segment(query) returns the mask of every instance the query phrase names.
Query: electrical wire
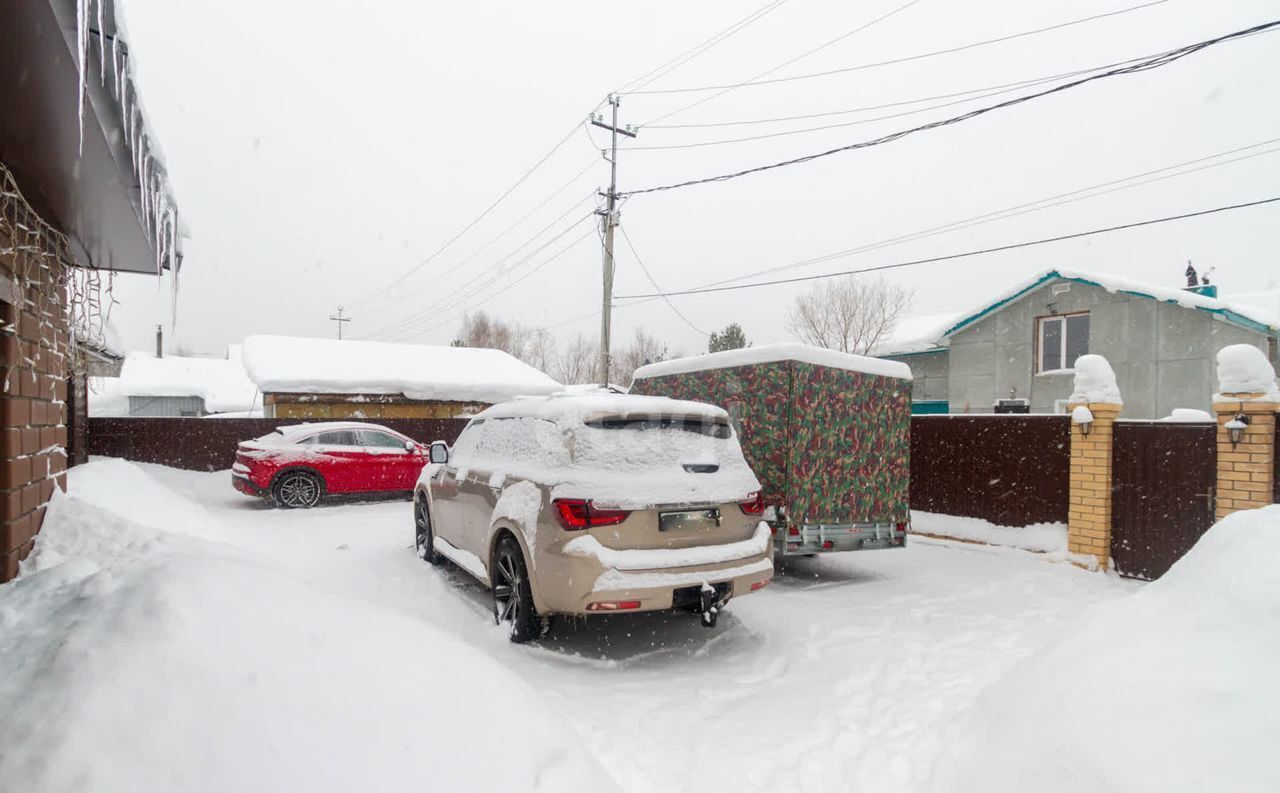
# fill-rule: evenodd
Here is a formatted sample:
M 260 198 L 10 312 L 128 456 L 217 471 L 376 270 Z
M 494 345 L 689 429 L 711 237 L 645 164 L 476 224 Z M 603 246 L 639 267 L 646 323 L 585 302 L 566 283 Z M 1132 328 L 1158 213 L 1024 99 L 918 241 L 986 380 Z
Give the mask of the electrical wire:
M 638 253 L 624 227 L 618 226 L 630 251 L 646 277 L 656 291 L 661 293 L 662 289 L 658 284 Z M 687 325 L 698 334 L 705 336 L 710 335 L 699 328 L 668 298 L 664 294 L 663 299 L 671 310 Z
M 670 292 L 617 296 L 617 300 L 646 299 L 730 291 L 813 281 L 861 273 L 881 271 L 952 260 L 1042 245 L 1209 215 L 1280 202 L 1280 196 L 1202 210 L 1095 229 L 952 254 L 849 270 L 728 286 L 698 288 Z
M 756 74 L 742 83 L 722 87 L 715 93 L 652 119 L 638 126 L 642 127 L 667 119 L 711 101 L 755 80 L 767 76 L 808 57 L 896 15 L 921 1 L 922 0 L 908 0 L 910 1 L 892 10 L 805 52 Z
M 785 130 L 742 137 L 701 141 L 679 144 L 626 146 L 626 151 L 657 151 L 707 147 L 756 141 L 856 126 L 911 116 L 981 100 L 1048 83 L 1055 80 L 1045 79 L 1028 84 L 1023 83 L 977 95 L 948 101 L 919 108 L 867 118 L 789 130 Z M 1090 69 L 1076 71 L 1067 76 L 1076 76 L 1139 60 L 1131 60 Z
M 776 117 L 727 121 L 683 124 L 651 124 L 644 127 L 649 130 L 666 129 L 694 129 L 754 125 L 831 117 L 871 111 L 977 94 L 1000 89 L 1025 87 L 1054 81 L 1092 72 L 1097 68 L 1089 68 L 1031 78 L 1013 82 L 990 85 L 966 90 L 845 109 L 832 111 Z
M 1276 138 L 1271 140 L 1123 178 L 1079 189 L 911 233 L 820 256 L 766 269 L 704 285 L 711 286 L 733 283 L 774 273 L 800 269 L 833 260 L 929 238 L 1023 215 L 1146 185 L 1279 152 L 1280 146 L 1174 173 L 1166 172 L 1280 141 Z M 1151 178 L 1144 178 L 1155 174 L 1165 174 Z
M 963 114 L 932 122 L 872 139 L 782 161 L 745 169 L 735 172 L 654 187 L 623 192 L 621 195 L 631 196 L 677 189 L 702 184 L 726 181 L 761 172 L 809 162 L 844 152 L 890 143 L 915 133 L 963 122 L 982 115 L 1081 86 L 1098 80 L 1153 70 L 1220 43 L 1273 30 L 1280 25 L 1280 21 L 1273 21 L 1171 50 L 1146 60 L 1094 74 L 1040 91 L 969 111 Z
M 790 0 L 773 0 L 709 38 L 658 66 L 614 91 L 615 94 L 626 93 L 650 84 L 716 46 L 783 5 Z
M 351 305 L 360 305 L 388 291 L 401 282 L 411 277 L 429 265 L 463 236 L 483 220 L 569 141 L 582 125 L 589 123 L 590 113 L 586 119 L 576 122 L 571 130 L 565 135 L 477 216 L 422 261 L 385 285 L 351 301 Z
M 1163 4 L 1169 0 L 1153 0 L 1148 2 L 1118 10 L 1072 20 L 1052 25 L 938 50 L 831 70 L 789 76 L 764 80 L 754 79 L 732 84 L 703 86 L 674 89 L 657 89 L 645 91 L 630 91 L 632 95 L 694 93 L 699 92 L 729 90 L 824 77 L 920 60 L 941 55 L 945 55 L 1048 32 L 1141 10 Z
M 481 283 L 471 286 L 479 278 L 474 278 L 465 286 L 453 291 L 437 302 L 396 323 L 374 334 L 378 336 L 397 334 L 412 330 L 429 321 L 431 316 L 450 309 L 471 298 L 526 263 L 596 214 L 594 210 L 582 216 L 518 260 L 505 266 L 491 267 L 490 271 L 496 270 L 488 279 Z
M 520 277 L 504 286 L 496 292 L 488 296 L 485 300 L 492 300 L 504 293 L 538 272 L 576 247 L 584 240 L 592 235 L 594 229 L 588 229 L 567 245 Z M 419 329 L 420 334 L 445 326 L 465 317 L 469 310 L 463 311 L 448 318 Z

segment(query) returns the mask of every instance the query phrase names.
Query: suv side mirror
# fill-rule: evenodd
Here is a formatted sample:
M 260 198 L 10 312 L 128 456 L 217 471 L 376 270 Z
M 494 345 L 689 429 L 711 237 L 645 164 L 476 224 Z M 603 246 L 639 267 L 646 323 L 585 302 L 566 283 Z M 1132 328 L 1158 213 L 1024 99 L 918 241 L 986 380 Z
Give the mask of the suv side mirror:
M 444 464 L 448 462 L 449 456 L 448 445 L 442 441 L 436 441 L 431 444 L 429 454 L 429 461 L 433 464 Z

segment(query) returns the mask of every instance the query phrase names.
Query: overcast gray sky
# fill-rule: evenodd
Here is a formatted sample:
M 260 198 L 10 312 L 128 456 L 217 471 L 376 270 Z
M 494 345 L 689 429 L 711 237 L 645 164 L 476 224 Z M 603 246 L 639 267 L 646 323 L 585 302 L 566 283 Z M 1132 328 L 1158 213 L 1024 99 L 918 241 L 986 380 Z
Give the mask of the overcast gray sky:
M 764 0 L 443 4 L 393 0 L 127 0 L 125 6 L 143 97 L 191 234 L 178 292 L 176 340 L 184 349 L 216 353 L 252 333 L 333 336 L 332 311 L 347 306 L 350 337 L 441 343 L 453 338 L 461 311 L 479 309 L 566 336 L 598 333 L 597 311 L 600 303 L 600 242 L 585 222 L 522 264 L 523 257 L 593 208 L 589 193 L 607 183 L 603 130 L 579 131 L 483 221 L 424 267 L 422 262 L 472 220 L 615 89 L 766 4 Z M 723 183 L 635 197 L 623 208 L 622 223 L 657 283 L 667 290 L 692 287 L 880 240 L 1280 137 L 1280 32 L 1226 43 L 1149 73 L 1117 77 L 897 142 Z M 1171 0 L 1136 12 L 958 53 L 826 77 L 739 88 L 660 123 L 702 124 L 831 112 L 1021 81 L 1133 58 L 1280 18 L 1280 1 Z M 889 278 L 915 291 L 912 314 L 964 310 L 1007 285 L 1055 265 L 1107 271 L 1177 286 L 1187 258 L 1214 272 L 1225 293 L 1280 286 L 1275 245 L 1280 209 L 1273 206 L 1004 254 L 892 271 Z M 803 275 L 924 257 L 1280 195 L 1280 152 L 796 271 Z M 1143 0 L 920 2 L 770 76 L 812 73 L 922 53 L 1137 5 Z M 735 35 L 646 87 L 668 89 L 741 82 L 901 6 L 907 1 L 788 0 Z M 626 151 L 620 155 L 619 189 L 628 190 L 729 171 L 839 146 L 1007 98 L 1003 96 L 914 115 L 750 142 L 694 148 Z M 802 285 L 677 298 L 676 305 L 704 332 L 738 320 L 755 343 L 786 340 L 785 311 Z M 171 323 L 171 279 L 120 276 L 112 320 L 130 348 L 148 348 L 157 322 Z M 634 147 L 683 144 L 866 119 L 920 107 L 914 105 L 800 122 L 677 129 L 642 128 Z M 705 339 L 660 300 L 616 311 L 615 339 L 642 325 L 685 353 L 705 350 Z M 640 125 L 709 94 L 624 95 L 622 122 Z M 617 294 L 654 291 L 619 237 Z M 507 262 L 519 266 L 473 295 L 457 290 L 552 224 Z M 563 186 L 563 191 L 513 229 L 515 222 Z M 575 247 L 536 270 L 539 264 L 577 239 Z

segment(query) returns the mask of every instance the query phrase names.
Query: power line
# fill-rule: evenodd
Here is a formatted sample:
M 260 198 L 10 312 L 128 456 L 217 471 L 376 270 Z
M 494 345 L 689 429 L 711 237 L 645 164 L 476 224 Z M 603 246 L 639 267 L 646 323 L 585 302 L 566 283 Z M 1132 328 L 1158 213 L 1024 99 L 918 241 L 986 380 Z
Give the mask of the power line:
M 631 299 L 651 299 L 655 298 L 729 291 L 820 280 L 854 274 L 887 270 L 970 257 L 1030 247 L 1186 219 L 1258 206 L 1280 201 L 1280 196 L 1181 214 L 1028 241 L 940 256 L 850 270 L 728 286 L 698 288 L 671 292 L 618 296 L 618 300 Z
M 773 0 L 705 40 L 628 83 L 613 92 L 615 94 L 625 93 L 635 88 L 640 88 L 653 82 L 721 43 L 765 16 L 789 0 Z
M 624 226 L 619 225 L 623 238 L 637 263 L 654 289 L 661 294 L 662 290 L 639 255 Z M 704 336 L 709 336 L 706 332 L 697 327 L 670 299 L 663 295 L 663 299 L 671 310 L 687 325 L 696 332 Z
M 715 93 L 652 119 L 640 127 L 670 118 L 722 96 L 751 81 L 757 80 L 795 63 L 894 16 L 916 4 L 921 0 L 909 0 L 908 2 L 886 13 L 794 57 L 756 74 L 743 83 L 723 87 Z
M 508 274 L 515 269 L 526 263 L 587 220 L 591 219 L 596 215 L 594 210 L 580 217 L 517 261 L 510 264 L 503 268 L 497 265 L 497 272 L 482 283 L 468 289 L 480 276 L 428 307 L 405 319 L 386 327 L 374 335 L 383 337 L 390 335 L 413 331 L 425 322 L 429 321 L 431 316 L 443 310 L 448 310 L 476 295 Z M 526 245 L 527 241 L 505 258 L 513 255 Z M 534 238 L 540 235 L 541 231 Z
M 1136 11 L 1163 4 L 1168 0 L 1153 0 L 1145 3 L 1114 11 L 1077 19 L 1053 25 L 1015 33 L 953 47 L 886 60 L 819 72 L 809 73 L 765 80 L 753 79 L 734 84 L 691 87 L 676 89 L 657 89 L 646 91 L 630 91 L 632 95 L 692 93 L 725 90 L 789 82 L 848 73 L 945 55 L 1065 28 Z
M 670 129 L 694 129 L 754 125 L 821 118 L 865 112 L 983 93 L 999 89 L 1025 87 L 1050 82 L 1096 71 L 1098 68 L 1088 68 L 1011 82 L 991 85 L 960 91 L 838 110 L 778 117 L 684 124 L 651 124 L 643 125 L 647 130 Z
M 520 277 L 504 286 L 496 292 L 488 296 L 488 300 L 494 299 L 538 272 L 576 247 L 584 240 L 590 237 L 594 232 L 594 227 L 588 229 L 563 248 Z M 448 318 L 421 328 L 418 332 L 426 332 L 450 324 L 466 315 L 467 309 Z M 594 311 L 593 316 L 599 313 Z
M 1280 25 L 1280 21 L 1273 21 L 1178 48 L 1139 62 L 1098 73 L 1044 90 L 973 110 L 962 114 L 893 133 L 871 140 L 846 145 L 813 154 L 724 174 L 655 187 L 629 191 L 623 194 L 630 196 L 670 190 L 708 183 L 726 181 L 769 170 L 805 163 L 840 153 L 890 143 L 915 133 L 963 122 L 979 116 L 1084 85 L 1091 82 L 1116 76 L 1132 74 L 1159 68 L 1194 53 L 1223 42 L 1272 30 Z
M 353 301 L 356 304 L 360 304 L 391 289 L 398 283 L 409 278 L 430 264 L 459 239 L 483 220 L 557 152 L 561 149 L 586 121 L 582 120 L 575 123 L 572 129 L 566 134 L 512 184 L 477 216 L 421 262 L 387 284 Z
M 1270 140 L 1122 178 L 1074 190 L 1037 200 L 868 244 L 783 265 L 704 285 L 711 286 L 734 283 L 768 274 L 799 269 L 837 259 L 916 241 L 1001 220 L 1097 197 L 1270 154 L 1280 152 L 1280 147 L 1265 150 L 1175 173 L 1166 172 L 1277 142 L 1280 138 Z M 1142 178 L 1155 174 L 1165 174 L 1147 179 Z
M 1029 83 L 1021 83 L 1001 89 L 910 110 L 851 121 L 832 123 L 818 126 L 772 132 L 742 137 L 685 143 L 647 146 L 628 146 L 626 151 L 650 151 L 684 149 L 733 144 L 850 127 L 910 116 L 990 98 L 1026 88 L 1053 82 L 1052 78 Z M 1140 59 L 1131 60 L 1074 72 L 1067 76 L 1076 76 L 1132 62 Z

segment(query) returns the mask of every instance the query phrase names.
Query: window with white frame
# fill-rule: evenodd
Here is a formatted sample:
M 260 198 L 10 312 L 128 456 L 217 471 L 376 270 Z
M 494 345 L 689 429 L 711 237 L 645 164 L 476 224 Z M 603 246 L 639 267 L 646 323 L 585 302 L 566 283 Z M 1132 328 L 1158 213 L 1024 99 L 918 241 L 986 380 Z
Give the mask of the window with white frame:
M 1088 312 L 1039 318 L 1037 322 L 1037 373 L 1072 369 L 1077 358 L 1087 353 L 1089 348 L 1089 331 L 1090 325 Z

